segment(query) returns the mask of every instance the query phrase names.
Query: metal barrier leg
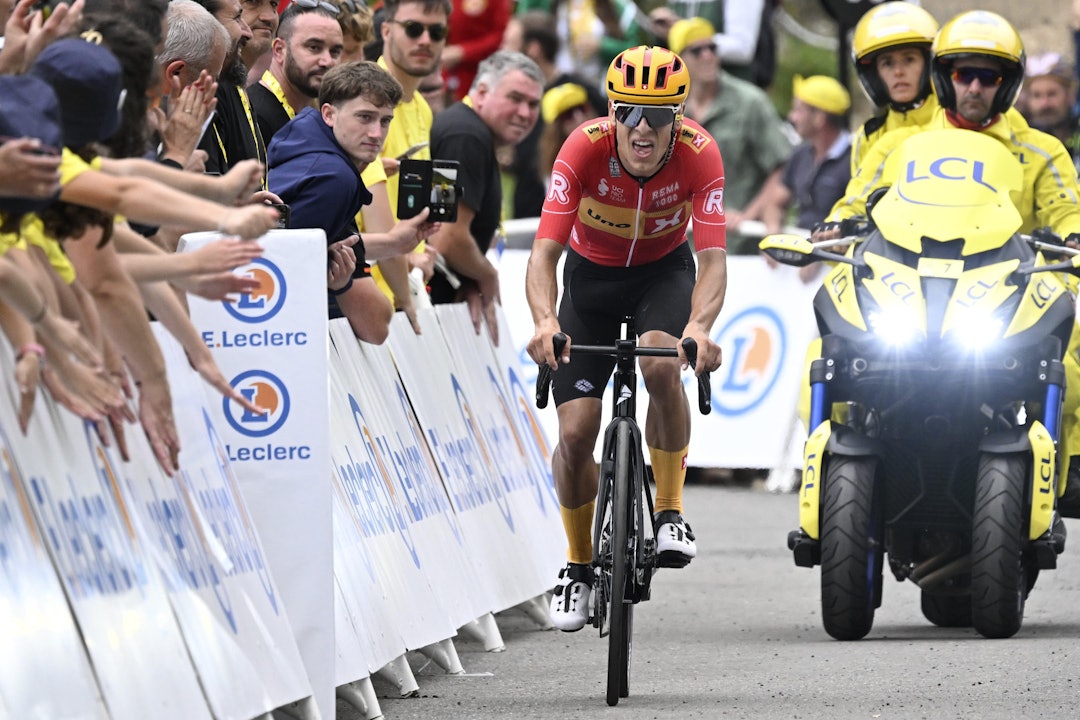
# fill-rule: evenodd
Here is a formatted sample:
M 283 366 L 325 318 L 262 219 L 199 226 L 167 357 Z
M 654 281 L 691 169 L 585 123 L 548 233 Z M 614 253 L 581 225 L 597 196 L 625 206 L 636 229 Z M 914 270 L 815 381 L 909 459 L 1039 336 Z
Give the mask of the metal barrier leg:
M 452 640 L 449 638 L 418 649 L 420 653 L 437 664 L 448 674 L 461 674 L 465 673 Z
M 383 717 L 383 714 L 369 677 L 341 686 L 336 689 L 336 695 L 347 702 L 364 715 L 365 720 L 376 720 Z
M 553 629 L 554 625 L 551 621 L 549 611 L 549 599 L 546 593 L 530 599 L 516 606 L 516 609 L 520 610 L 528 617 L 538 625 L 539 629 L 544 630 Z
M 505 646 L 494 617 L 490 612 L 461 627 L 459 631 L 464 635 L 483 644 L 486 651 L 491 652 L 501 652 L 505 650 Z

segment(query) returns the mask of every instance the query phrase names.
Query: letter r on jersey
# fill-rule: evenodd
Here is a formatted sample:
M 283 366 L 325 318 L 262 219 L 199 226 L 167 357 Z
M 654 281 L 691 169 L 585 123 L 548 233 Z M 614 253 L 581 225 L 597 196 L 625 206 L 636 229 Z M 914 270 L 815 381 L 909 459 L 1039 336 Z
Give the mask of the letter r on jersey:
M 705 201 L 703 210 L 707 213 L 723 213 L 723 195 L 724 191 L 723 188 L 718 188 L 711 191 Z
M 556 171 L 552 173 L 548 197 L 549 200 L 565 205 L 569 202 L 569 197 L 567 192 L 569 185 L 567 178 L 560 172 Z

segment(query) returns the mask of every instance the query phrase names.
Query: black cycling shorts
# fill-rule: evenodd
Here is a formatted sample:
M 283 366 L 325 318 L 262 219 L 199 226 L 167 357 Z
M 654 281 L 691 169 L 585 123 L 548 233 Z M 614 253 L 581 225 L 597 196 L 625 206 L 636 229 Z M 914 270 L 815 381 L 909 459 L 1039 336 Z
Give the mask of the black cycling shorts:
M 573 344 L 590 345 L 613 345 L 621 336 L 621 325 L 626 314 L 633 314 L 635 331 L 639 336 L 649 331 L 663 331 L 677 339 L 681 337 L 688 321 L 696 275 L 695 262 L 688 243 L 684 243 L 664 258 L 644 265 L 629 267 L 613 267 L 597 265 L 568 248 L 563 274 L 563 290 L 558 313 L 561 330 L 569 336 Z M 553 373 L 552 393 L 556 406 L 573 399 L 585 397 L 602 398 L 604 390 L 614 368 L 615 358 L 595 355 L 575 355 L 571 346 L 571 362 Z

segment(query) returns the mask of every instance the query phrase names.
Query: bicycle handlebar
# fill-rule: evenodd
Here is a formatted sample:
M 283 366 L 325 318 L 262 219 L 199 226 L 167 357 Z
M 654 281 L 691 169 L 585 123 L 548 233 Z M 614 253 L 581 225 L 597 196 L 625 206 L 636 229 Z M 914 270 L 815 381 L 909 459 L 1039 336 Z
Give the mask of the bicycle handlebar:
M 551 368 L 544 363 L 539 368 L 536 386 L 536 406 L 542 409 L 547 406 L 551 379 Z M 699 413 L 704 415 L 711 414 L 711 376 L 707 371 L 697 375 Z M 678 357 L 677 348 L 633 347 L 633 354 L 637 357 Z M 573 349 L 575 353 L 617 356 L 621 349 L 613 345 L 607 346 L 575 345 Z M 692 338 L 686 338 L 682 344 L 690 366 L 695 367 L 697 363 L 697 344 Z M 557 332 L 553 337 L 553 347 L 556 358 L 560 357 L 567 341 L 565 334 Z

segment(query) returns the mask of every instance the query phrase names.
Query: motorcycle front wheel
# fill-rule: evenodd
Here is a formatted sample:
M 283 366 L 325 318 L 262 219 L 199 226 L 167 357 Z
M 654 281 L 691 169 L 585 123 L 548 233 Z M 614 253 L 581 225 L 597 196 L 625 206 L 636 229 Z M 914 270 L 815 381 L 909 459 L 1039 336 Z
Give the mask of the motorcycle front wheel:
M 972 529 L 972 623 L 977 632 L 988 638 L 1006 638 L 1016 634 L 1022 623 L 1028 582 L 1023 556 L 1024 542 L 1024 490 L 1029 466 L 1026 456 L 1018 454 L 1003 455 L 983 454 L 980 460 L 976 485 Z
M 881 513 L 875 502 L 876 457 L 850 457 L 831 455 L 825 477 L 821 524 L 821 600 L 823 624 L 828 634 L 837 640 L 855 640 L 864 637 L 871 629 L 876 608 L 880 603 L 881 576 L 883 564 Z

